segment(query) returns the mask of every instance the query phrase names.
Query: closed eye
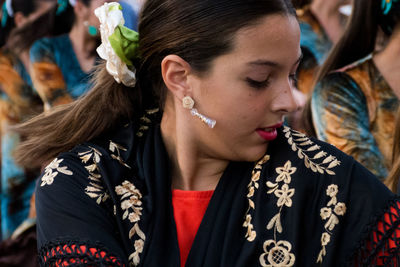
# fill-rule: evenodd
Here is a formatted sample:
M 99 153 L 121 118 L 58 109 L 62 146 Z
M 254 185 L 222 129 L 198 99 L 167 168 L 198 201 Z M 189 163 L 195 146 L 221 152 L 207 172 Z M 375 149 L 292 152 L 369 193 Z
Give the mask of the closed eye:
M 268 77 L 266 80 L 262 81 L 258 81 L 248 78 L 246 78 L 246 82 L 252 87 L 256 89 L 262 89 L 268 87 L 270 83 L 270 79 Z

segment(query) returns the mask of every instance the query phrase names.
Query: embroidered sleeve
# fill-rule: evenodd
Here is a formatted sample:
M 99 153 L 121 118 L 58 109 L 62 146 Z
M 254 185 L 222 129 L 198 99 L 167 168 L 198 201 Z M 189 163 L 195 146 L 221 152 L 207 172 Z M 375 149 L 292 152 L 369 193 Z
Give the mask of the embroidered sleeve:
M 109 201 L 99 201 L 88 194 L 87 188 L 93 180 L 93 175 L 89 172 L 92 170 L 91 166 L 82 162 L 80 152 L 86 152 L 82 150 L 62 154 L 46 167 L 37 184 L 36 193 L 37 224 L 38 246 L 43 262 L 51 260 L 50 266 L 61 266 L 65 263 L 71 263 L 70 260 L 86 263 L 87 259 L 91 263 L 105 262 L 104 263 L 116 261 L 125 264 L 128 258 L 121 245 L 118 234 L 118 230 L 113 213 L 113 204 Z M 95 181 L 98 195 L 106 195 L 107 191 L 105 187 L 101 187 L 103 181 L 99 179 Z M 96 245 L 88 245 L 87 240 Z M 112 264 L 105 264 L 104 266 L 115 266 Z
M 312 102 L 311 106 L 313 115 L 313 122 L 318 138 L 329 143 L 334 145 L 344 152 L 352 156 L 366 167 L 377 176 L 382 179 L 387 176 L 387 170 L 383 163 L 384 159 L 375 139 L 371 133 L 369 127 L 369 117 L 366 99 L 358 85 L 346 74 L 342 73 L 332 73 L 322 80 L 316 87 L 312 95 Z
M 30 50 L 31 72 L 31 76 L 34 87 L 40 96 L 46 108 L 49 108 L 56 105 L 65 104 L 71 102 L 72 98 L 66 90 L 66 84 L 61 71 L 54 58 L 54 50 L 53 52 L 48 38 L 43 38 L 43 39 L 36 41 L 33 45 Z
M 41 248 L 39 252 L 39 262 L 40 266 L 68 266 L 75 265 L 84 266 L 88 265 L 103 266 L 126 266 L 115 256 L 106 249 L 97 244 L 91 244 L 80 242 L 70 241 L 68 242 L 52 242 Z
M 372 227 L 372 231 L 355 257 L 355 263 L 353 266 L 400 266 L 400 201 L 397 201 L 392 204 L 388 210 L 378 222 L 377 224 Z

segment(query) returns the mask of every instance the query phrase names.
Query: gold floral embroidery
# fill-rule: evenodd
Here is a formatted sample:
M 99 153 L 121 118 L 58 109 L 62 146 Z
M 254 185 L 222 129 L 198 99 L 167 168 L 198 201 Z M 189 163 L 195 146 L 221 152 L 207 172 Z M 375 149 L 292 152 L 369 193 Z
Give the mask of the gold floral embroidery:
M 292 167 L 291 161 L 287 161 L 283 167 L 279 167 L 275 169 L 278 175 L 275 179 L 276 183 L 269 182 L 268 180 L 266 184 L 269 189 L 267 192 L 269 194 L 275 193 L 273 194 L 278 198 L 277 205 L 279 209 L 278 213 L 273 217 L 267 225 L 267 229 L 269 230 L 273 228 L 280 233 L 282 233 L 282 228 L 280 219 L 280 215 L 284 206 L 288 207 L 292 207 L 292 201 L 291 197 L 293 197 L 295 190 L 294 188 L 290 189 L 289 184 L 291 181 L 291 175 L 295 173 L 297 169 L 296 167 Z M 278 190 L 280 181 L 284 183 Z
M 290 253 L 292 247 L 290 243 L 286 241 L 279 241 L 277 242 L 273 240 L 269 240 L 264 242 L 263 247 L 264 253 L 260 255 L 259 259 L 261 266 L 265 267 L 288 266 L 292 266 L 295 262 L 295 255 L 292 253 Z M 267 261 L 266 261 L 265 257 L 267 257 Z
M 140 118 L 140 121 L 145 124 L 141 125 L 140 125 L 139 129 L 136 134 L 138 137 L 142 137 L 145 131 L 149 129 L 149 125 L 151 124 L 151 119 L 147 116 L 155 114 L 160 110 L 157 108 L 154 109 L 146 110 L 146 114 Z
M 59 172 L 64 174 L 67 175 L 73 175 L 72 171 L 68 170 L 67 167 L 67 166 L 60 167 L 60 163 L 64 160 L 62 159 L 55 158 L 48 166 L 47 165 L 44 171 L 44 174 L 41 179 L 42 181 L 41 186 L 50 185 L 53 183 L 54 179 L 57 175 Z
M 283 230 L 281 219 L 282 210 L 285 206 L 289 208 L 293 205 L 292 198 L 295 193 L 295 189 L 288 187 L 292 180 L 292 175 L 296 172 L 297 168 L 292 166 L 292 162 L 288 160 L 283 167 L 277 167 L 275 171 L 278 175 L 275 180 L 275 183 L 268 181 L 265 183 L 269 189 L 266 194 L 274 194 L 278 199 L 276 204 L 279 209 L 278 213 L 268 222 L 267 227 L 268 230 L 274 229 L 274 240 L 268 240 L 264 242 L 264 252 L 260 257 L 260 264 L 263 266 L 293 266 L 295 262 L 295 255 L 289 251 L 291 251 L 291 244 L 287 241 L 283 240 L 277 241 L 277 232 L 282 234 Z
M 114 153 L 116 152 L 118 154 L 111 154 L 111 157 L 116 160 L 120 162 L 119 163 L 130 169 L 131 167 L 123 161 L 120 154 L 120 150 L 125 151 L 127 151 L 127 149 L 123 147 L 122 146 L 117 144 L 110 140 L 109 149 L 110 151 Z
M 139 253 L 142 253 L 145 239 L 146 239 L 145 235 L 142 231 L 139 226 L 140 216 L 143 214 L 141 213 L 142 207 L 142 200 L 141 202 L 142 195 L 138 189 L 134 185 L 128 181 L 124 181 L 121 185 L 115 187 L 115 192 L 121 196 L 121 208 L 124 212 L 121 219 L 125 220 L 127 219 L 134 225 L 129 232 L 129 239 L 132 239 L 136 234 L 139 238 L 135 240 L 134 247 L 134 252 L 129 256 L 129 260 L 132 261 L 133 265 L 135 266 L 139 265 L 140 261 Z
M 106 193 L 101 180 L 101 176 L 99 173 L 97 165 L 100 162 L 102 154 L 99 151 L 92 147 L 89 147 L 89 150 L 84 152 L 78 153 L 79 156 L 83 163 L 88 165 L 84 165 L 89 174 L 88 179 L 90 180 L 89 184 L 85 190 L 86 194 L 90 197 L 96 199 L 96 203 L 99 204 L 106 201 L 110 196 Z
M 335 175 L 335 173 L 332 169 L 337 166 L 341 163 L 336 157 L 326 154 L 328 153 L 321 150 L 319 152 L 320 146 L 316 144 L 312 141 L 305 135 L 299 132 L 292 130 L 284 125 L 283 131 L 285 134 L 285 136 L 288 140 L 289 145 L 291 145 L 292 150 L 295 151 L 300 159 L 304 159 L 304 163 L 306 167 L 310 169 L 314 172 L 318 172 L 322 174 L 326 173 L 330 175 Z M 310 153 L 315 153 L 311 158 Z
M 319 254 L 317 259 L 317 263 L 322 263 L 323 258 L 326 254 L 326 247 L 329 243 L 331 238 L 332 232 L 335 227 L 339 222 L 338 216 L 343 216 L 346 212 L 346 205 L 341 202 L 337 202 L 338 186 L 334 184 L 328 186 L 325 194 L 331 198 L 326 207 L 321 208 L 320 213 L 322 220 L 326 221 L 324 227 L 326 232 L 322 233 L 321 238 L 321 242 L 322 248 Z
M 266 163 L 269 160 L 270 156 L 268 155 L 264 155 L 264 157 L 256 163 L 254 168 L 252 171 L 252 175 L 250 183 L 248 185 L 248 191 L 247 198 L 249 203 L 249 207 L 248 208 L 245 215 L 245 222 L 243 223 L 243 227 L 247 228 L 247 231 L 245 237 L 249 242 L 253 242 L 256 237 L 256 232 L 252 223 L 252 217 L 250 213 L 251 209 L 255 210 L 255 205 L 252 199 L 251 199 L 254 195 L 255 190 L 259 188 L 259 184 L 258 181 L 259 181 L 262 168 L 262 165 Z

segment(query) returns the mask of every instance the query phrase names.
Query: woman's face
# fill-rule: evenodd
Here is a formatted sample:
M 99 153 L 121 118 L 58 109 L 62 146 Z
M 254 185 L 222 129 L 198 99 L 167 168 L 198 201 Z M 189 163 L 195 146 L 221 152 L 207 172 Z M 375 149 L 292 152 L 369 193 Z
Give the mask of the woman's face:
M 301 57 L 299 26 L 295 16 L 277 15 L 269 15 L 258 24 L 239 30 L 235 36 L 233 51 L 214 60 L 211 68 L 205 76 L 190 75 L 188 80 L 192 89 L 192 97 L 195 101 L 195 107 L 201 113 L 217 121 L 214 129 L 210 129 L 196 117 L 192 118 L 189 126 L 200 151 L 210 157 L 238 161 L 255 161 L 265 154 L 268 143 L 277 137 L 276 128 L 280 127 L 286 114 L 297 109 L 297 104 L 293 94 L 295 73 Z
M 97 30 L 100 26 L 100 23 L 98 18 L 96 17 L 94 13 L 95 9 L 96 9 L 101 6 L 105 3 L 107 2 L 111 2 L 111 0 L 91 0 L 89 6 L 87 7 L 88 11 L 88 16 L 87 18 L 88 24 L 93 26 L 97 28 Z

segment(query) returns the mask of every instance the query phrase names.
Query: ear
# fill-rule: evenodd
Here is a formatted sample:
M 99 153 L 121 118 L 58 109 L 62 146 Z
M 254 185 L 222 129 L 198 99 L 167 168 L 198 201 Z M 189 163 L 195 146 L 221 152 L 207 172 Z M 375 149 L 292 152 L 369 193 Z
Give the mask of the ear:
M 172 94 L 180 100 L 184 97 L 191 94 L 191 88 L 188 82 L 188 76 L 191 72 L 191 68 L 189 64 L 184 60 L 180 57 L 176 55 L 168 55 L 162 60 L 161 65 L 161 70 L 163 79 L 166 86 Z
M 16 12 L 14 15 L 14 22 L 17 28 L 18 27 L 19 27 L 23 25 L 27 20 L 28 19 L 24 16 L 22 12 Z
M 88 9 L 89 9 L 82 1 L 78 0 L 77 0 L 75 5 L 74 7 L 74 11 L 76 18 L 82 21 L 86 20 L 86 19 L 88 16 Z

